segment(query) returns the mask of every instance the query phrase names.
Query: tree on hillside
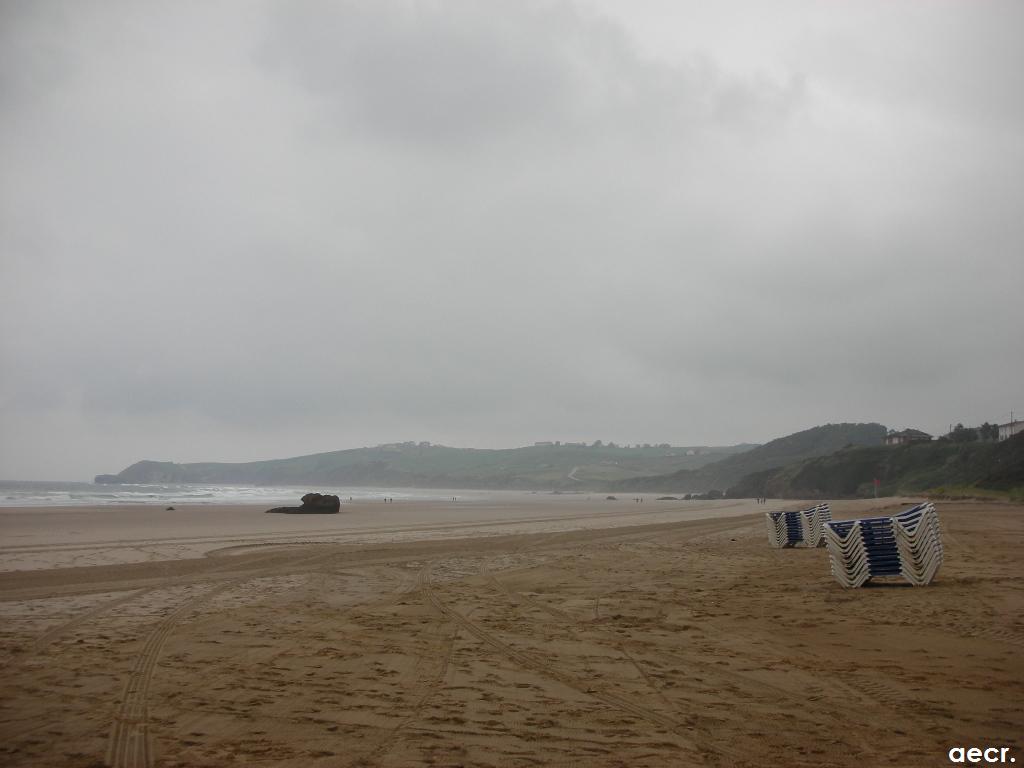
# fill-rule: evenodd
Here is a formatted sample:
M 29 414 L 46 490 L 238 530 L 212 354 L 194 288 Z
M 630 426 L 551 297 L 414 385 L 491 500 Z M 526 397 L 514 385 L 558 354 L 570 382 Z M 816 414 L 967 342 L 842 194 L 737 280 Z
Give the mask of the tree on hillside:
M 598 439 L 593 442 L 591 447 L 598 448 L 602 447 L 603 445 L 603 441 Z
M 982 440 L 994 441 L 998 440 L 998 434 L 999 432 L 998 425 L 987 422 L 981 425 L 978 429 L 979 438 Z
M 977 441 L 979 436 L 978 430 L 971 428 L 966 428 L 962 423 L 958 423 L 950 433 L 950 437 L 954 442 L 963 443 Z

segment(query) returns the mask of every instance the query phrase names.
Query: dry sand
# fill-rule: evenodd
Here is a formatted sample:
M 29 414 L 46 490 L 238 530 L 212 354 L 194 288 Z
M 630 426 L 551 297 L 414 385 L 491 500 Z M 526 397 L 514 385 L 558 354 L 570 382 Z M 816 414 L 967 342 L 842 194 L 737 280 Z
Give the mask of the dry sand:
M 602 501 L 540 499 L 527 502 L 469 505 L 386 505 L 324 518 L 265 516 L 257 509 L 188 508 L 175 522 L 158 510 L 6 510 L 0 517 L 0 610 L 4 664 L 0 725 L 3 766 L 516 766 L 941 766 L 950 746 L 1007 746 L 1020 763 L 1024 702 L 1021 692 L 1024 507 L 992 504 L 940 504 L 947 561 L 930 588 L 889 585 L 845 591 L 829 577 L 826 551 L 769 549 L 760 512 L 783 505 L 620 501 L 613 511 Z M 898 503 L 883 500 L 833 504 L 835 517 L 857 516 Z

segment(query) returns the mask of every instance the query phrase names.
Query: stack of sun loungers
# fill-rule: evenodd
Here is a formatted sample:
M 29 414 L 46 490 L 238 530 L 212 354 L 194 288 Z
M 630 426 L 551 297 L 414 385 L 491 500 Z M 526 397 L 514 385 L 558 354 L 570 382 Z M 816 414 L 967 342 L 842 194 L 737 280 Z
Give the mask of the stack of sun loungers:
M 795 511 L 766 512 L 766 523 L 769 541 L 775 548 L 791 547 L 801 544 L 811 547 L 825 546 L 824 533 L 825 524 L 831 520 L 830 508 L 827 502 L 808 509 Z
M 885 576 L 900 576 L 917 586 L 929 584 L 943 561 L 940 526 L 933 504 L 925 502 L 893 516 L 829 522 L 825 526 L 825 538 L 830 558 L 832 574 L 845 587 L 860 587 L 871 578 Z

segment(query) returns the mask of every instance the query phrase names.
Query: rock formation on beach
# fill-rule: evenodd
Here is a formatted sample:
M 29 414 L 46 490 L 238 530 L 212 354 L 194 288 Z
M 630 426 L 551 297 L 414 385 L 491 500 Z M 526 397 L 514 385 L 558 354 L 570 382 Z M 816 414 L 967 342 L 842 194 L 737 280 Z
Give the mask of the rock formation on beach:
M 340 501 L 339 496 L 316 493 L 308 493 L 301 497 L 302 505 L 298 507 L 280 507 L 269 509 L 266 513 L 303 514 L 337 514 L 340 510 Z

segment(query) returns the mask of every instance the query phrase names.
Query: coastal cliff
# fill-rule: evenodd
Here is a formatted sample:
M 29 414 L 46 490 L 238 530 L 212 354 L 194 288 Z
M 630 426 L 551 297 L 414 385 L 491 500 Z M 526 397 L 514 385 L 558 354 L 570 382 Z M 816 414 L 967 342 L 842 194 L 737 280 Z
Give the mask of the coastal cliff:
M 374 486 L 437 488 L 589 490 L 609 481 L 697 468 L 750 449 L 752 445 L 674 447 L 667 445 L 629 447 L 596 443 L 591 445 L 547 443 L 514 449 L 465 449 L 419 443 L 400 443 L 281 459 L 242 463 L 181 463 L 147 460 L 138 462 L 115 474 L 96 475 L 96 484 L 202 484 Z

